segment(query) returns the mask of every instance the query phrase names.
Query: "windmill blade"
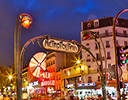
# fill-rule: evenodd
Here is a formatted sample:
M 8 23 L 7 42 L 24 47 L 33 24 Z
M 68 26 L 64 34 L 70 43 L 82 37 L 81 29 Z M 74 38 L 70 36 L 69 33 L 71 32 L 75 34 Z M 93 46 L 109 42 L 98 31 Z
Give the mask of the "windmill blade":
M 30 70 L 33 76 L 38 77 L 40 77 L 40 73 L 41 75 L 46 68 L 46 64 L 45 60 L 46 58 L 46 54 L 42 52 L 38 52 L 40 53 L 36 53 L 31 59 L 29 63 Z

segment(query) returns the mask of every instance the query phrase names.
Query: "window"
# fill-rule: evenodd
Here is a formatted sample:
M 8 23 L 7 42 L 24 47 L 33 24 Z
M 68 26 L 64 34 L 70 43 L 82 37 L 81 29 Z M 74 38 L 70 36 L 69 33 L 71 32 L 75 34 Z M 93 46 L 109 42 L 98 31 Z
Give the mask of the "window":
M 100 76 L 98 76 L 98 81 L 100 81 Z
M 105 30 L 105 34 L 108 34 L 108 30 Z
M 111 64 L 108 64 L 108 68 L 111 67 Z
M 115 30 L 116 35 L 117 34 L 117 30 Z
M 87 55 L 87 62 L 90 62 L 91 61 L 90 56 L 91 55 Z
M 98 34 L 96 35 L 99 35 L 99 31 L 95 32 Z
M 89 46 L 89 43 L 87 43 L 86 46 Z
M 94 27 L 99 27 L 99 20 L 94 20 Z
M 100 69 L 101 72 L 102 68 L 101 70 L 101 65 L 99 66 L 100 68 L 98 69 L 97 67 L 97 71 L 98 73 Z
M 110 52 L 107 52 L 107 59 L 111 59 Z
M 90 75 L 88 78 L 88 83 L 92 83 L 92 79 Z
M 96 42 L 95 45 L 95 49 L 98 49 L 98 47 L 99 46 L 100 49 L 100 42 L 98 42 L 98 46 L 97 46 Z
M 100 66 L 100 70 L 102 70 L 101 64 Z
M 55 60 L 53 60 L 53 64 L 55 64 Z
M 110 47 L 109 41 L 106 41 L 106 48 Z
M 112 80 L 112 78 L 109 74 L 109 80 Z
M 127 41 L 124 41 L 124 45 L 127 45 Z
M 127 31 L 123 30 L 123 34 L 126 34 L 126 32 Z
M 118 45 L 118 41 L 116 39 L 116 45 Z
M 91 23 L 88 23 L 87 26 L 87 28 L 91 28 Z
M 51 66 L 53 64 L 51 60 Z
M 100 60 L 99 54 L 97 52 L 96 57 L 97 58 L 95 59 Z
M 88 66 L 88 68 L 91 68 L 91 66 Z

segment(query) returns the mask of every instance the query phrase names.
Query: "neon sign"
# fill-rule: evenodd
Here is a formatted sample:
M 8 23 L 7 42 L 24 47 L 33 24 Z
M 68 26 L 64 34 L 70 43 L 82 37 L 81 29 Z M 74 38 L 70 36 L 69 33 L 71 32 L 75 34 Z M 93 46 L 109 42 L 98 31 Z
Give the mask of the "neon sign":
M 85 87 L 92 86 L 96 86 L 96 83 L 80 83 L 76 85 L 79 87 Z
M 45 72 L 41 74 L 41 75 L 38 79 L 38 81 L 39 83 L 45 80 L 48 80 L 50 77 L 50 72 L 45 71 Z
M 41 82 L 41 86 L 55 86 L 55 80 L 49 80 Z
M 48 79 L 46 78 L 50 78 L 50 73 L 49 72 L 45 72 L 41 75 L 44 75 L 41 77 Z
M 45 49 L 53 50 L 57 51 L 66 52 L 77 53 L 78 51 L 78 46 L 75 44 L 74 44 L 71 42 L 66 41 L 58 39 L 57 40 L 53 39 L 46 39 L 43 41 L 43 45 Z
M 39 85 L 38 81 L 34 81 L 36 82 L 29 83 L 29 86 L 34 86 Z

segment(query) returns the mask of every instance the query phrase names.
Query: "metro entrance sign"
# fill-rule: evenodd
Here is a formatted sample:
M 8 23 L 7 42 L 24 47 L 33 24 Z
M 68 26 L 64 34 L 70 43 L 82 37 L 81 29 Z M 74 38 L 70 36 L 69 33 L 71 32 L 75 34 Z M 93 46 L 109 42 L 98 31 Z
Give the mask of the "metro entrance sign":
M 44 39 L 44 41 L 42 42 L 44 49 L 55 51 L 62 52 L 75 53 L 79 52 L 78 51 L 78 46 L 75 44 L 66 40 L 53 38 L 54 39 Z

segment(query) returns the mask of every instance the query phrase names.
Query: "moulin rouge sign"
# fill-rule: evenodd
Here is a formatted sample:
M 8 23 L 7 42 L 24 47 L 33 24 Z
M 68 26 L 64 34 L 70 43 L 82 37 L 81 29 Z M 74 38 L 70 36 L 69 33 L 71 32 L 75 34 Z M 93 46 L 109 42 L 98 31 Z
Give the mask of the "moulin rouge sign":
M 75 44 L 74 44 L 71 42 L 65 40 L 59 39 L 45 39 L 42 44 L 44 45 L 42 46 L 46 49 L 48 49 L 54 51 L 67 52 L 73 53 L 77 53 L 78 51 L 78 46 Z

